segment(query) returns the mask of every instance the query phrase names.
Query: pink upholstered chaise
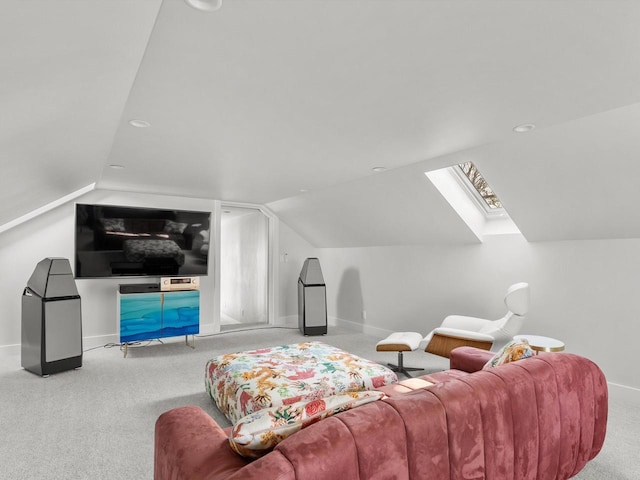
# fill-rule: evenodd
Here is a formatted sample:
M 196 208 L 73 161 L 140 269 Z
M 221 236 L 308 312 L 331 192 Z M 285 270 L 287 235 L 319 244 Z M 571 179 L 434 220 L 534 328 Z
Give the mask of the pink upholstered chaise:
M 491 353 L 463 346 L 451 355 L 451 370 L 410 380 L 384 388 L 391 397 L 352 409 L 321 421 L 287 438 L 270 453 L 252 462 L 236 454 L 229 446 L 227 433 L 198 407 L 177 408 L 161 415 L 156 424 L 155 449 L 155 479 L 262 480 L 277 479 L 308 480 L 403 479 L 462 479 L 527 480 L 566 479 L 576 475 L 600 450 L 605 439 L 608 405 L 607 386 L 601 370 L 588 359 L 568 353 L 549 353 L 479 372 Z M 425 387 L 425 381 L 438 382 Z

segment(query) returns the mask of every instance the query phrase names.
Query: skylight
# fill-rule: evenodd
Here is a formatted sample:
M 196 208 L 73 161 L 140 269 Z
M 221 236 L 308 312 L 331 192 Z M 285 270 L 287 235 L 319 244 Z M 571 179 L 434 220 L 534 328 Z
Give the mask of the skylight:
M 479 171 L 473 162 L 466 162 L 458 165 L 458 167 L 462 172 L 470 185 L 487 207 L 493 210 L 503 208 L 500 200 Z
M 474 234 L 482 241 L 485 236 L 503 234 L 519 234 L 520 232 L 505 210 L 502 203 L 495 192 L 489 185 L 473 162 L 466 162 L 457 165 L 427 172 L 425 174 Z

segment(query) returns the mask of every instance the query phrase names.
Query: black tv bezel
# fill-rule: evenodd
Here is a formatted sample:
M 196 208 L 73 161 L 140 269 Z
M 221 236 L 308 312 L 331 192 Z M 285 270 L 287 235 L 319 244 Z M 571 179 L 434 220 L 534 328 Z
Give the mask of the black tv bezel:
M 75 202 L 74 207 L 74 242 L 73 253 L 74 257 L 73 266 L 74 278 L 78 280 L 104 279 L 151 278 L 179 276 L 186 276 L 199 277 L 208 276 L 209 266 L 209 260 L 208 255 L 203 259 L 204 263 L 204 267 L 199 271 L 169 272 L 164 273 L 148 271 L 132 273 L 113 273 L 102 275 L 82 275 L 82 270 L 79 266 L 79 257 L 78 253 L 82 251 L 78 249 L 79 228 L 83 225 L 79 221 L 78 216 L 79 210 L 82 206 L 94 209 L 98 208 L 120 210 L 129 214 L 128 218 L 136 218 L 134 214 L 137 212 L 145 212 L 151 214 L 150 217 L 158 218 L 164 212 L 180 215 L 193 216 L 200 215 L 206 218 L 206 228 L 201 229 L 207 231 L 209 236 L 209 246 L 211 241 L 212 226 L 211 221 L 213 212 L 201 210 L 195 210 L 180 208 L 169 208 L 146 206 L 140 206 L 94 203 Z M 93 232 L 95 227 L 84 224 L 84 226 L 89 226 Z

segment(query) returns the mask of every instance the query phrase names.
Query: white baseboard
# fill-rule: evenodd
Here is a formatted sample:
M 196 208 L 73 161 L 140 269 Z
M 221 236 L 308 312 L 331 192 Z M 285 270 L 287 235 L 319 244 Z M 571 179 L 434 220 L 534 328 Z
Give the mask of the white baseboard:
M 385 338 L 394 331 L 364 324 L 349 320 L 340 319 L 340 318 L 332 316 L 327 316 L 327 323 L 329 327 L 337 327 L 336 326 L 344 328 L 355 333 L 362 333 L 376 337 Z M 298 327 L 298 315 L 281 316 L 276 322 L 275 326 Z
M 202 336 L 211 335 L 218 333 L 218 331 L 214 330 L 214 326 L 213 323 L 205 324 L 201 323 L 200 326 L 198 335 L 204 335 Z
M 281 317 L 277 319 L 273 326 L 282 327 L 297 327 L 298 318 L 296 314 L 296 316 L 289 316 Z M 214 335 L 220 333 L 219 331 L 214 328 L 214 324 L 212 323 L 205 324 L 201 323 L 200 326 L 200 331 L 198 335 L 206 336 L 209 335 Z M 249 328 L 267 328 L 272 325 L 267 324 L 263 324 L 259 326 L 253 325 Z M 242 330 L 244 325 L 238 324 L 237 326 L 238 330 Z M 243 328 L 247 328 L 246 326 Z
M 275 323 L 275 326 L 284 327 L 289 327 L 293 328 L 298 327 L 298 316 L 296 315 L 290 315 L 288 316 L 282 316 L 277 319 Z
M 91 349 L 103 346 L 109 344 L 115 344 L 120 343 L 120 339 L 118 334 L 111 334 L 107 335 L 101 335 L 97 336 L 83 337 L 83 350 Z
M 119 335 L 115 334 L 110 335 L 104 335 L 83 337 L 83 342 L 82 347 L 83 351 L 103 346 L 112 343 L 119 343 Z M 14 344 L 10 345 L 4 345 L 0 346 L 0 358 L 8 356 L 17 356 L 21 355 L 21 344 Z
M 112 343 L 120 343 L 119 335 L 116 333 L 114 334 L 92 336 L 87 336 L 83 337 L 83 350 L 87 350 L 103 346 Z M 21 353 L 21 344 L 10 344 L 8 345 L 0 345 L 0 358 L 8 356 L 19 356 Z M 298 323 L 298 315 L 289 315 L 277 319 L 274 326 L 287 327 L 297 327 Z M 213 323 L 200 324 L 200 335 L 208 335 L 218 333 L 214 328 Z M 331 324 L 336 325 L 335 321 Z
M 385 338 L 394 331 L 377 327 L 335 317 L 328 317 L 328 325 L 342 327 L 355 333 L 361 333 L 381 338 Z M 640 402 L 640 389 L 615 383 L 608 382 L 610 397 L 635 402 Z M 108 335 L 103 335 L 83 337 L 83 349 L 84 351 L 112 343 L 119 343 L 119 334 L 110 334 Z M 17 356 L 21 354 L 21 344 L 11 344 L 9 345 L 0 345 L 0 358 L 11 356 Z M 289 327 L 297 327 L 298 323 L 298 319 L 297 315 L 291 315 L 278 318 L 274 326 Z M 205 335 L 214 333 L 213 324 L 202 324 L 200 328 L 200 334 Z
M 386 338 L 392 331 L 348 320 L 341 319 L 337 317 L 329 316 L 327 318 L 327 323 L 329 327 L 341 327 L 346 329 L 355 333 L 362 333 L 382 338 Z M 281 316 L 276 322 L 275 326 L 298 327 L 298 315 Z
M 640 389 L 632 387 L 609 382 L 608 381 L 609 393 L 610 398 L 614 398 L 634 402 L 640 402 Z
M 361 323 L 353 321 L 341 319 L 337 317 L 329 317 L 328 322 L 330 325 L 343 327 L 351 331 L 381 338 L 385 338 L 394 331 Z
M 0 358 L 6 357 L 7 356 L 20 355 L 21 351 L 21 345 L 19 344 L 13 344 L 9 345 L 4 345 L 0 346 Z

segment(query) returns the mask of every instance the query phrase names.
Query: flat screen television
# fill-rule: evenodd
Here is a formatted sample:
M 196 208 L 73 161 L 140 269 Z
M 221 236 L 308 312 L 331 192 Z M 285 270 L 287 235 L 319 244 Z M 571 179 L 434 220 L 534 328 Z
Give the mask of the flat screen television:
M 98 278 L 128 276 L 207 276 L 210 232 L 210 212 L 204 212 L 105 205 L 78 204 L 75 213 L 75 278 Z

